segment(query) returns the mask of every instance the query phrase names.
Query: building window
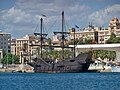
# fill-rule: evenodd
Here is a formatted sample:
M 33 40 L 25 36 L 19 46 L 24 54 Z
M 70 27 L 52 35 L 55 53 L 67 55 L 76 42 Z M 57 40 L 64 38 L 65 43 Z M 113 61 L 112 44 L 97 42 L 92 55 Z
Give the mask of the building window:
M 104 41 L 104 39 L 100 39 L 100 41 Z
M 6 44 L 6 42 L 3 43 Z
M 109 32 L 105 32 L 105 35 L 109 34 L 107 33 Z
M 10 53 L 10 50 L 8 50 L 8 53 Z
M 10 48 L 10 46 L 7 47 Z
M 3 38 L 0 39 L 3 40 Z

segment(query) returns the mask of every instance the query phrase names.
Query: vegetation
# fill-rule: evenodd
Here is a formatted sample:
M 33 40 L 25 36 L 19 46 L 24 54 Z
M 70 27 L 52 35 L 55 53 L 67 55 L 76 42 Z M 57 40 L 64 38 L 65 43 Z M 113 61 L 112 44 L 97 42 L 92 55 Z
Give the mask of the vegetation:
M 115 37 L 117 36 L 113 33 L 112 32 L 110 37 L 106 42 L 107 44 L 114 43 L 120 43 L 120 37 Z
M 49 45 L 51 45 L 52 41 L 51 38 L 47 38 L 49 39 L 47 40 Z
M 93 53 L 93 58 L 96 59 L 100 57 L 102 59 L 108 58 L 109 59 L 114 60 L 116 57 L 116 52 L 115 51 L 101 50 L 94 50 Z M 76 39 L 75 42 L 75 44 L 79 44 L 77 45 L 84 44 L 94 44 L 96 43 L 91 40 L 93 39 L 87 38 L 84 39 L 82 38 L 78 39 Z M 112 32 L 110 37 L 106 42 L 107 44 L 116 43 L 120 43 L 120 37 L 115 37 L 117 36 L 113 33 Z M 74 42 L 75 41 L 71 40 L 70 39 L 69 44 L 74 44 Z
M 37 47 L 36 54 L 36 55 L 38 59 L 40 55 L 40 47 Z
M 93 58 L 96 59 L 100 57 L 102 59 L 109 58 L 107 59 L 114 60 L 116 58 L 116 54 L 115 51 L 102 50 L 96 50 L 94 51 L 93 52 Z
M 54 50 L 53 50 L 46 52 L 45 50 L 43 53 L 43 58 L 48 58 L 60 60 L 62 59 L 62 51 Z M 64 56 L 65 58 L 69 58 L 69 57 L 73 56 L 73 55 L 72 51 L 68 50 L 64 50 Z
M 15 55 L 13 55 L 9 53 L 10 54 L 6 54 L 1 61 L 1 63 L 6 64 L 10 64 L 14 63 L 15 64 L 19 64 L 19 58 Z
M 69 45 L 73 45 L 74 44 L 74 40 L 72 38 L 69 42 Z M 79 40 L 80 39 L 75 39 L 75 44 L 78 44 Z
M 75 39 L 75 44 L 79 45 L 84 44 L 95 44 L 95 42 L 92 42 L 94 41 L 90 38 L 83 38 L 85 39 L 81 38 L 79 39 Z M 69 42 L 70 45 L 73 45 L 74 44 L 74 40 L 72 38 Z
M 93 53 L 93 58 L 96 59 L 100 57 L 102 59 L 108 58 L 110 60 L 115 60 L 116 56 L 116 55 L 115 51 L 101 50 L 94 50 Z M 55 59 L 60 60 L 62 60 L 62 51 L 53 50 L 51 51 L 47 51 L 49 52 L 44 51 L 43 54 L 43 58 L 49 58 L 55 60 Z M 64 52 L 64 56 L 65 58 L 69 58 L 73 56 L 73 52 L 69 50 L 65 50 Z
M 26 51 L 28 48 L 28 44 L 26 43 L 24 43 L 22 49 L 24 52 L 24 53 L 28 51 Z

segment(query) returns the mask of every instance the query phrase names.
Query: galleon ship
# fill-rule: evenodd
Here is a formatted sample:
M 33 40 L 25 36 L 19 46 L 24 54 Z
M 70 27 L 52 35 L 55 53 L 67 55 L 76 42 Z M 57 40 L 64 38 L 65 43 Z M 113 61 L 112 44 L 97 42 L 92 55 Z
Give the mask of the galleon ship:
M 42 34 L 42 24 L 43 20 L 41 17 L 41 31 L 39 35 L 40 35 L 41 39 L 41 45 L 40 43 L 41 49 L 41 57 L 39 58 L 34 58 L 33 62 L 29 62 L 29 66 L 30 64 L 33 68 L 34 66 L 34 72 L 39 73 L 52 73 L 52 72 L 56 73 L 60 73 L 60 72 L 64 73 L 68 72 L 70 73 L 77 72 L 75 73 L 82 72 L 87 72 L 92 59 L 92 53 L 93 52 L 89 51 L 85 53 L 82 53 L 76 56 L 75 53 L 75 44 L 73 48 L 74 52 L 74 57 L 70 58 L 64 58 L 58 62 L 55 62 L 55 60 L 53 61 L 52 59 L 52 62 L 48 62 L 51 61 L 50 59 L 46 60 L 45 61 L 42 57 L 42 46 L 43 48 L 42 44 L 43 46 L 42 41 L 43 39 L 42 38 L 44 34 Z M 62 48 L 63 53 L 64 53 L 64 48 L 66 48 L 64 44 L 64 40 L 65 36 L 64 34 L 69 34 L 66 32 L 64 32 L 63 28 L 64 24 L 63 26 L 64 22 L 64 12 L 62 12 L 62 31 L 60 32 L 54 32 L 56 35 L 57 33 L 61 34 L 62 40 L 61 48 Z M 65 54 L 63 54 L 61 54 L 63 55 Z M 75 38 L 74 39 L 75 41 Z

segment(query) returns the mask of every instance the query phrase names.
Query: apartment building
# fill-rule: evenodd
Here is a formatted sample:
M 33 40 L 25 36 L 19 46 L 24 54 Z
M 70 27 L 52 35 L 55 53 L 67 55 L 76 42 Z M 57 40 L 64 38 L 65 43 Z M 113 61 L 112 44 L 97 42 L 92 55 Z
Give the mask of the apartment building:
M 2 58 L 3 58 L 3 49 L 6 53 L 10 53 L 11 51 L 11 34 L 2 32 L 1 30 L 0 32 L 0 63 Z
M 6 53 L 10 53 L 11 51 L 11 34 L 5 33 L 4 32 L 0 32 L 0 49 L 3 49 Z
M 16 55 L 16 39 L 11 39 L 11 54 Z
M 27 35 L 22 38 L 14 39 L 11 40 L 11 53 L 18 56 L 20 60 L 20 63 L 22 63 L 22 61 L 21 57 L 23 57 L 23 55 L 26 59 L 27 60 L 31 60 L 31 59 L 32 56 L 37 57 L 33 55 L 37 54 L 36 53 L 36 52 L 40 46 L 40 38 L 31 34 L 32 35 Z M 24 54 L 23 52 L 24 50 Z
M 75 28 L 69 29 L 70 34 L 69 39 L 73 39 L 74 37 L 74 30 L 75 32 L 75 38 L 80 39 L 81 37 L 84 41 L 84 38 L 89 38 L 93 40 L 94 41 L 99 44 L 103 44 L 107 42 L 106 41 L 109 39 L 112 32 L 116 34 L 116 37 L 120 37 L 120 22 L 118 18 L 112 18 L 110 22 L 109 21 L 109 25 L 107 29 L 99 27 L 94 27 L 91 23 L 87 28 L 79 30 L 80 31 L 75 31 Z
M 4 50 L 0 49 L 0 62 L 1 64 L 1 60 L 3 57 L 3 51 Z

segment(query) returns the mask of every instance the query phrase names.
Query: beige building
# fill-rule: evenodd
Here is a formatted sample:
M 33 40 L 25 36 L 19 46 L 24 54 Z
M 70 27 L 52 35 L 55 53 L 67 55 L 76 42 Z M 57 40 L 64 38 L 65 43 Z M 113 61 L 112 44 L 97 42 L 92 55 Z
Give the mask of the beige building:
M 11 39 L 11 54 L 16 55 L 16 39 Z
M 17 55 L 20 59 L 20 63 L 22 63 L 22 59 L 19 57 L 21 57 L 23 53 L 21 55 L 21 53 L 23 50 L 25 43 L 26 45 L 26 50 L 25 50 L 27 54 L 29 51 L 29 40 L 28 36 L 25 36 L 25 37 L 14 40 L 16 41 L 12 40 L 11 48 L 12 46 L 11 50 L 12 49 L 11 51 L 13 52 L 11 53 Z
M 94 27 L 93 25 L 89 25 L 89 27 L 84 29 L 85 30 L 76 31 L 75 34 L 75 38 L 79 38 L 78 39 L 82 38 L 84 41 L 84 38 L 89 38 L 93 40 L 93 41 L 97 43 L 102 44 L 106 43 L 106 39 L 107 41 L 109 39 L 112 32 L 114 32 L 118 38 L 120 35 L 120 21 L 116 18 L 111 18 L 113 19 L 109 22 L 109 26 L 108 29 L 106 29 L 99 27 Z M 69 39 L 73 39 L 74 37 L 74 28 L 73 28 L 69 30 L 70 32 L 70 34 Z
M 53 36 L 52 38 L 52 42 L 51 42 L 53 46 L 60 46 L 60 40 L 58 36 Z
M 24 56 L 26 59 L 27 60 L 31 60 L 32 57 L 34 57 L 34 58 L 38 56 L 36 56 L 38 51 L 38 50 L 40 47 L 40 38 L 36 36 L 32 35 L 26 35 L 25 37 L 17 39 L 12 39 L 11 42 L 11 53 L 18 56 L 20 60 L 20 63 L 22 63 L 22 58 L 20 58 Z M 25 47 L 25 51 L 24 49 Z M 23 52 L 24 50 L 24 54 Z

